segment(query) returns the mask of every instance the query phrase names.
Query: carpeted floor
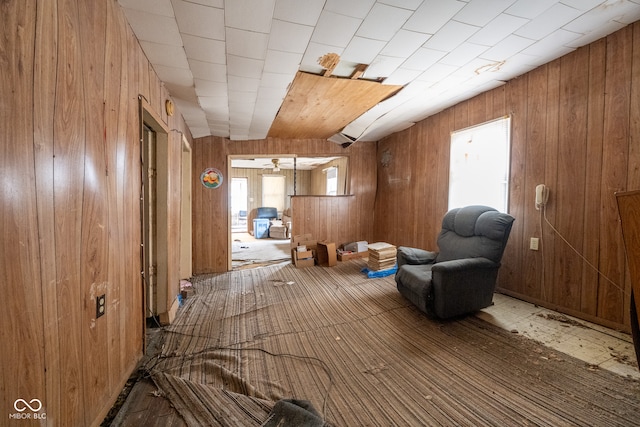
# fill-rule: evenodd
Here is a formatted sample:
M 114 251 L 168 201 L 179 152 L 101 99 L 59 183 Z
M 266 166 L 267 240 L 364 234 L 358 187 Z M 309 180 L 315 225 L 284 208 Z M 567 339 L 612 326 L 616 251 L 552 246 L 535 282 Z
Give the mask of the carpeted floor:
M 601 370 L 591 371 L 584 363 L 503 330 L 472 316 L 443 323 L 425 317 L 398 294 L 392 277 L 368 279 L 360 271 L 366 262 L 358 260 L 332 266 L 297 269 L 288 263 L 194 279 L 195 294 L 189 297 L 173 325 L 165 329 L 165 344 L 161 355 L 147 366 L 156 384 L 189 425 L 256 426 L 264 423 L 277 402 L 287 398 L 308 401 L 328 423 L 338 426 L 510 426 L 519 425 L 566 426 L 628 426 L 640 424 L 640 382 Z

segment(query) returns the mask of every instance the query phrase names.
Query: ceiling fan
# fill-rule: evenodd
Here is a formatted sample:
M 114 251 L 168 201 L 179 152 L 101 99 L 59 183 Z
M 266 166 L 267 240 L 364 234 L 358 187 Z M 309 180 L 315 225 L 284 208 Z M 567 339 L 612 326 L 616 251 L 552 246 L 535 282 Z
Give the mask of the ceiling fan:
M 264 168 L 265 170 L 268 166 L 269 167 L 271 168 L 273 172 L 280 172 L 280 161 L 281 160 L 273 158 L 275 159 L 271 159 L 271 164 L 264 164 L 263 170 Z

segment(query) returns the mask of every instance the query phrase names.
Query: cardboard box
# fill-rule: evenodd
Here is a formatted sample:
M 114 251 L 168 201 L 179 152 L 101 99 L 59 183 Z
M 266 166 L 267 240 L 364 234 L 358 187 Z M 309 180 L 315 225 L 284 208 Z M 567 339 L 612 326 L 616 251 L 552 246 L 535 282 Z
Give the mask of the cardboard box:
M 344 249 L 345 251 L 354 252 L 364 252 L 368 251 L 368 242 L 366 241 L 359 241 L 357 242 L 353 242 L 345 244 L 344 245 Z
M 336 247 L 335 243 L 327 242 L 317 242 L 317 259 L 318 265 L 331 267 L 337 265 L 337 260 Z
M 338 251 L 337 256 L 338 261 L 347 261 L 352 259 L 363 258 L 367 257 L 368 255 L 368 251 L 358 252 Z
M 292 237 L 291 241 L 292 257 L 291 261 L 295 264 L 296 260 L 295 253 L 300 245 L 306 248 L 306 250 L 317 251 L 317 241 L 312 238 L 314 237 L 310 234 L 304 234 L 302 235 L 297 235 Z
M 292 259 L 292 263 L 298 268 L 310 267 L 315 265 L 314 252 L 310 250 L 304 251 L 298 251 L 297 248 L 292 248 L 291 251 Z

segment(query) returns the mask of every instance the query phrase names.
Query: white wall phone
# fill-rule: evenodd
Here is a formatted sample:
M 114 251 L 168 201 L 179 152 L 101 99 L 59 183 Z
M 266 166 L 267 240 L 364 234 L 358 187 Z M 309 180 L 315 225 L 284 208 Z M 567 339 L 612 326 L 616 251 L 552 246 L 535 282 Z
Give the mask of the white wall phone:
M 545 205 L 547 203 L 549 195 L 549 190 L 544 184 L 536 185 L 536 189 L 535 208 L 540 211 L 541 206 Z

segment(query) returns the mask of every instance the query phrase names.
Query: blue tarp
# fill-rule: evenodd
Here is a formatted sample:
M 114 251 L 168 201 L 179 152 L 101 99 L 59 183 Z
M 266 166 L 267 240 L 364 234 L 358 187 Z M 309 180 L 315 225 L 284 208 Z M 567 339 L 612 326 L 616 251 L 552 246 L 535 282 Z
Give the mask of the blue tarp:
M 365 267 L 360 271 L 366 274 L 368 278 L 376 278 L 385 277 L 396 273 L 398 269 L 397 263 L 395 266 L 389 269 L 374 271 L 372 271 Z

